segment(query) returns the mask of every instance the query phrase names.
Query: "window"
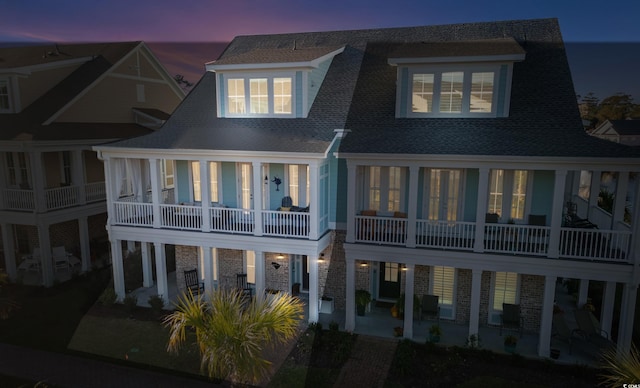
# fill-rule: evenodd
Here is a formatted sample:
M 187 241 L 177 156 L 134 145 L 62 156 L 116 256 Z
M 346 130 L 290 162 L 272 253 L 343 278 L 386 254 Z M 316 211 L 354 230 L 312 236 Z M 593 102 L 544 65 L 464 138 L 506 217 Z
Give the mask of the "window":
M 10 112 L 11 110 L 10 98 L 9 89 L 9 81 L 5 79 L 0 79 L 0 112 Z
M 202 195 L 200 162 L 196 161 L 192 161 L 191 164 L 192 173 L 193 195 L 193 201 L 202 201 Z M 219 202 L 218 177 L 218 167 L 216 162 L 209 162 L 210 187 L 210 202 Z
M 399 264 L 397 263 L 391 263 L 387 262 L 385 263 L 384 272 L 384 280 L 388 282 L 398 282 L 399 276 L 398 277 L 399 271 Z
M 287 190 L 286 194 L 292 198 L 292 203 L 296 206 L 305 207 L 309 202 L 309 165 L 288 165 L 286 170 L 287 174 L 286 176 L 287 182 Z
M 30 181 L 30 177 L 27 157 L 24 152 L 6 152 L 7 170 L 7 174 L 8 184 L 12 186 L 18 186 L 24 189 L 31 189 Z
M 413 117 L 436 116 L 452 117 L 482 115 L 496 116 L 497 112 L 496 107 L 497 95 L 494 91 L 498 66 L 476 66 L 472 68 L 468 66 L 457 66 L 455 70 L 440 66 L 431 66 L 428 70 L 417 68 L 409 70 L 411 86 L 409 103 L 408 116 Z
M 531 186 L 530 182 L 531 176 L 526 170 L 497 170 L 491 170 L 489 185 L 489 201 L 487 209 L 488 213 L 496 213 L 501 217 L 505 215 L 514 220 L 523 220 L 527 211 L 527 203 L 526 199 Z
M 401 211 L 403 203 L 403 183 L 405 175 L 404 169 L 400 167 L 387 167 L 371 166 L 368 169 L 368 208 L 373 210 L 388 211 Z
M 60 183 L 63 183 L 67 185 L 71 183 L 71 152 L 69 151 L 63 151 L 61 154 L 61 162 L 62 182 Z
M 160 164 L 161 170 L 161 174 L 163 189 L 174 188 L 174 165 L 172 160 L 163 159 Z
M 251 164 L 247 163 L 241 163 L 238 165 L 239 186 L 239 203 L 243 209 L 252 209 L 252 198 L 251 189 L 252 183 Z
M 289 115 L 293 116 L 293 76 L 288 76 L 279 75 L 277 76 L 272 76 L 228 78 L 226 84 L 226 115 L 232 117 L 245 116 L 267 116 L 271 115 L 281 117 Z
M 494 311 L 502 311 L 502 307 L 503 303 L 512 304 L 516 304 L 518 293 L 518 274 L 510 272 L 496 272 L 494 276 L 494 288 L 492 298 L 492 307 Z
M 462 205 L 461 197 L 461 170 L 427 169 L 425 183 L 426 186 L 425 191 L 429 195 L 428 204 L 428 209 L 425 210 L 428 215 L 428 219 L 432 221 L 456 221 Z
M 244 265 L 247 276 L 247 283 L 251 284 L 255 284 L 256 275 L 255 270 L 255 252 L 253 251 L 245 251 L 245 260 Z
M 437 266 L 433 266 L 432 289 L 431 291 L 433 295 L 439 295 L 439 303 L 442 305 L 454 305 L 455 273 L 455 268 L 451 267 Z
M 590 197 L 592 174 L 592 172 L 583 170 L 580 173 L 579 189 L 578 193 L 579 197 L 583 198 L 583 199 L 588 201 Z

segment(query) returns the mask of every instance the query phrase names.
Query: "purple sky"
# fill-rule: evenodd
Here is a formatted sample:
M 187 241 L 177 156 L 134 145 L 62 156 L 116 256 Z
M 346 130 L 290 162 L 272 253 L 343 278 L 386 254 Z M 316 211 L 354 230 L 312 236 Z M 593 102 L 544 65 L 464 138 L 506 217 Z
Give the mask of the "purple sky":
M 182 0 L 178 1 L 158 0 L 55 0 L 0 0 L 0 44 L 10 42 L 34 42 L 124 41 L 141 40 L 147 42 L 172 74 L 180 72 L 191 81 L 196 81 L 202 73 L 204 62 L 215 59 L 221 48 L 211 42 L 228 42 L 237 35 L 409 26 L 552 17 L 558 18 L 568 51 L 578 95 L 594 90 L 600 98 L 618 92 L 630 93 L 640 100 L 640 77 L 633 68 L 640 62 L 640 25 L 637 21 L 640 14 L 640 1 L 634 0 L 601 2 L 589 0 L 544 0 L 530 1 L 496 0 L 489 2 L 467 1 L 395 0 L 325 0 L 319 1 L 297 0 Z M 198 45 L 157 45 L 161 42 L 207 43 Z M 613 46 L 612 42 L 627 43 Z

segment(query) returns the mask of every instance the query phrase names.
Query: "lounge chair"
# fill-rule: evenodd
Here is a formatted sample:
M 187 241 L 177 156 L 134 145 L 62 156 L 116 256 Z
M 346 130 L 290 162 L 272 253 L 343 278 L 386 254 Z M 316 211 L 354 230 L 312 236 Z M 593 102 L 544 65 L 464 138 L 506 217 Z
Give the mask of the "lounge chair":
M 503 313 L 499 315 L 501 318 L 500 333 L 501 336 L 503 329 L 514 329 L 518 330 L 521 338 L 523 334 L 523 320 L 520 311 L 520 305 L 514 304 L 503 303 Z
M 560 313 L 555 313 L 557 314 L 553 314 L 552 325 L 552 336 L 564 341 L 568 343 L 569 347 L 569 354 L 572 354 L 572 347 L 573 343 L 574 335 L 577 329 L 571 330 L 568 326 L 564 317 L 564 314 Z
M 435 318 L 439 324 L 440 317 L 439 296 L 435 295 L 423 295 L 421 301 L 419 315 L 419 320 L 421 321 L 423 316 L 426 316 L 428 318 Z
M 614 346 L 614 344 L 610 339 L 609 335 L 606 331 L 601 329 L 600 324 L 590 311 L 582 309 L 575 309 L 574 314 L 578 328 L 575 332 L 578 334 L 588 342 L 598 347 L 598 348 L 603 349 Z
M 201 282 L 198 275 L 197 269 L 188 270 L 184 271 L 185 283 L 186 288 L 191 291 L 192 295 L 197 295 L 201 294 L 204 290 L 204 283 Z

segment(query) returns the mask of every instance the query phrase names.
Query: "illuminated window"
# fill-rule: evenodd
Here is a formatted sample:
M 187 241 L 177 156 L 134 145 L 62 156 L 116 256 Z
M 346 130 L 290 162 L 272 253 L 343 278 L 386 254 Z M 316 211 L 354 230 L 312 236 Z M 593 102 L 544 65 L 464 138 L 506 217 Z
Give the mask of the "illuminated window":
M 439 295 L 439 304 L 450 306 L 454 304 L 455 274 L 455 268 L 451 267 L 437 266 L 433 266 L 433 272 L 432 289 L 431 291 L 433 295 Z
M 494 289 L 492 298 L 493 310 L 498 311 L 502 311 L 503 303 L 512 304 L 516 304 L 518 293 L 518 274 L 510 272 L 496 272 L 494 275 Z
M 193 197 L 194 201 L 202 201 L 202 196 L 200 162 L 196 161 L 191 162 L 192 175 L 193 193 Z M 210 202 L 218 202 L 219 198 L 218 193 L 219 193 L 218 186 L 218 164 L 215 162 L 209 162 L 210 184 Z
M 403 188 L 405 176 L 405 169 L 398 167 L 390 167 L 370 166 L 367 171 L 368 188 L 367 209 L 386 211 L 401 211 L 403 206 L 403 197 L 404 192 Z
M 293 101 L 294 103 L 293 92 L 294 88 L 292 76 L 284 76 L 280 75 L 276 76 L 266 75 L 259 77 L 247 76 L 239 77 L 235 76 L 232 78 L 227 78 L 225 95 L 226 107 L 226 114 L 231 117 L 270 116 L 284 117 L 289 116 L 293 117 L 294 110 Z
M 229 113 L 236 114 L 245 114 L 245 100 L 244 79 L 229 79 L 227 83 L 228 91 L 228 96 L 227 100 Z
M 489 194 L 488 213 L 495 213 L 502 217 L 506 214 L 508 218 L 516 220 L 521 220 L 525 219 L 528 190 L 530 190 L 530 174 L 525 170 L 504 170 L 496 169 L 491 171 L 489 185 Z

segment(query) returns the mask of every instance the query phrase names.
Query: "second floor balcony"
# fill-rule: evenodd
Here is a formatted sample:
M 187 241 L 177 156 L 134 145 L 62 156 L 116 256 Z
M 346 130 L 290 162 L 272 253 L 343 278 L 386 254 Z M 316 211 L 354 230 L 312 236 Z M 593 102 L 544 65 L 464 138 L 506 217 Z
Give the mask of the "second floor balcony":
M 6 210 L 31 212 L 40 208 L 44 211 L 52 211 L 106 200 L 105 181 L 88 183 L 81 186 L 77 185 L 71 185 L 53 188 L 44 189 L 42 197 L 33 189 L 8 188 L 2 189 L 2 208 Z M 43 206 L 38 206 L 41 201 Z

